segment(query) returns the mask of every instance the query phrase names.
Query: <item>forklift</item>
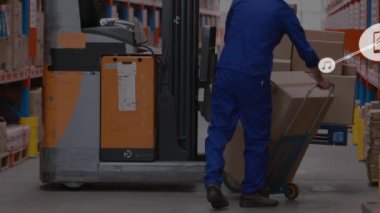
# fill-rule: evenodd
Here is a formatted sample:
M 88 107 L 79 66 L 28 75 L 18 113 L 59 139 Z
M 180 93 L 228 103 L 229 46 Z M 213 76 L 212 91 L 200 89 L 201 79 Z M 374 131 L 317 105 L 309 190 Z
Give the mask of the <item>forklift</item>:
M 217 57 L 215 53 L 216 33 L 215 27 L 204 27 L 201 38 L 199 38 L 199 0 L 163 0 L 162 13 L 162 50 L 158 51 L 136 39 L 135 24 L 126 21 L 112 20 L 103 25 L 100 24 L 100 15 L 93 0 L 44 0 L 45 20 L 44 120 L 44 140 L 40 148 L 40 178 L 43 183 L 53 183 L 62 184 L 70 188 L 77 188 L 87 183 L 189 183 L 201 181 L 204 173 L 204 157 L 197 153 L 198 119 L 199 114 L 210 121 L 210 106 L 211 86 Z M 202 40 L 202 48 L 199 52 L 199 40 Z M 199 66 L 199 53 L 202 57 Z

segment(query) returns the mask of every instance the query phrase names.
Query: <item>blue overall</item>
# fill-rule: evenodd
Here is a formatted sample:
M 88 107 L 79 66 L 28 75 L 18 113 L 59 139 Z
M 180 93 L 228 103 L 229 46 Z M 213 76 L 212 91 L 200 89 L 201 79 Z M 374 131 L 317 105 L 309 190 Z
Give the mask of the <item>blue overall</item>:
M 268 147 L 270 140 L 271 118 L 272 110 L 270 76 L 273 64 L 273 51 L 285 34 L 289 36 L 307 67 L 314 68 L 318 66 L 319 58 L 306 39 L 304 31 L 299 22 L 294 11 L 282 0 L 234 0 L 228 15 L 226 25 L 225 46 L 218 63 L 215 80 L 213 85 L 211 106 L 212 118 L 208 131 L 208 137 L 206 141 L 206 175 L 204 179 L 205 185 L 222 185 L 222 175 L 225 163 L 223 155 L 226 146 L 234 134 L 239 119 L 244 127 L 245 147 L 244 155 L 245 161 L 245 178 L 242 184 L 242 194 L 249 194 L 255 193 L 264 187 L 268 160 Z

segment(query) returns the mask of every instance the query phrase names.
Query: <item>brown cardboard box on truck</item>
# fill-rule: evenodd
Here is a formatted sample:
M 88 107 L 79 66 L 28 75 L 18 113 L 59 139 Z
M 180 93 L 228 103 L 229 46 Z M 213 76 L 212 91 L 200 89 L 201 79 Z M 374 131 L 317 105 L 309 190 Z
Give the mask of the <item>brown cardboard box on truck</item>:
M 356 76 L 338 76 L 326 75 L 325 78 L 331 81 L 335 85 L 334 96 L 334 100 L 323 122 L 329 124 L 348 125 L 352 125 L 353 121 L 354 105 L 355 98 Z
M 345 38 L 345 33 L 336 31 L 325 31 L 309 30 L 305 30 L 305 34 L 308 40 L 314 40 L 327 41 L 344 42 Z
M 285 129 L 289 124 L 290 121 L 293 117 L 301 104 L 304 100 L 307 93 L 310 90 L 316 85 L 316 81 L 308 75 L 302 72 L 279 72 L 272 74 L 272 81 L 275 85 L 272 90 L 273 108 L 272 117 L 272 140 L 275 141 L 279 140 Z M 318 88 L 314 89 L 301 112 L 300 116 L 296 120 L 295 125 L 289 130 L 289 135 L 300 135 L 305 134 L 308 129 L 321 108 L 327 97 L 328 97 L 329 91 Z M 329 98 L 328 105 L 324 110 L 319 120 L 322 121 L 328 110 L 332 102 L 333 98 Z M 318 124 L 315 128 L 319 128 Z
M 289 71 L 291 67 L 291 62 L 290 60 L 274 59 L 273 62 L 273 66 L 272 71 L 276 71 L 274 72 L 281 71 Z
M 287 60 L 291 60 L 292 59 L 293 45 L 288 36 L 285 35 L 282 39 L 280 43 L 278 44 L 273 53 L 275 59 Z
M 343 41 L 341 42 L 332 41 L 310 40 L 309 42 L 312 47 L 313 47 L 317 54 L 321 59 L 327 57 L 331 58 L 335 60 L 342 58 L 344 54 L 344 45 Z M 305 66 L 305 62 L 302 60 L 297 51 L 294 51 L 293 57 L 292 60 L 292 70 L 303 70 L 307 72 L 311 70 Z M 337 63 L 336 66 L 335 70 L 330 74 L 335 75 L 341 75 L 342 73 L 342 63 Z
M 271 156 L 274 149 L 278 144 L 279 140 L 292 119 L 295 115 L 304 100 L 306 95 L 316 84 L 315 80 L 305 73 L 297 71 L 299 72 L 276 72 L 272 73 L 272 81 L 274 85 L 272 89 L 273 110 L 272 117 L 272 141 L 270 145 Z M 294 126 L 290 130 L 288 135 L 293 136 L 302 135 L 306 134 L 312 123 L 317 116 L 319 111 L 327 100 L 327 107 L 322 111 L 321 115 L 317 120 L 316 126 L 312 130 L 305 144 L 309 142 L 318 129 L 332 102 L 333 97 L 329 98 L 328 99 L 329 91 L 315 88 L 306 102 L 304 107 L 301 111 L 300 116 L 295 121 Z M 226 163 L 225 171 L 229 174 L 236 180 L 241 183 L 244 175 L 244 164 L 243 155 L 244 139 L 242 127 L 239 125 L 232 140 L 228 145 L 225 153 Z M 295 169 L 293 173 L 289 174 L 288 179 L 292 179 L 300 163 L 301 162 L 296 162 L 294 166 Z M 301 160 L 306 150 L 301 150 Z

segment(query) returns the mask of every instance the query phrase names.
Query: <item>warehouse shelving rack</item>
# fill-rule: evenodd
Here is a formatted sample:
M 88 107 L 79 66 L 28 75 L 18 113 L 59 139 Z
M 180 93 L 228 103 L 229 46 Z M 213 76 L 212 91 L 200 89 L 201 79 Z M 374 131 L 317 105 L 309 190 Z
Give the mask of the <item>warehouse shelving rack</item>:
M 326 30 L 336 30 L 345 32 L 346 36 L 345 41 L 345 48 L 346 54 L 350 54 L 359 50 L 359 41 L 361 36 L 365 29 L 374 24 L 379 23 L 380 19 L 380 0 L 329 0 L 326 9 Z M 350 64 L 356 66 L 357 85 L 356 92 L 356 99 L 360 105 L 355 111 L 355 116 L 353 129 L 354 143 L 358 145 L 358 160 L 363 161 L 365 160 L 364 128 L 364 120 L 359 116 L 361 109 L 366 103 L 370 103 L 371 101 L 380 100 L 380 68 L 377 64 L 366 59 L 363 55 L 360 54 L 346 61 Z
M 25 117 L 29 116 L 29 95 L 31 87 L 31 83 L 32 79 L 42 78 L 43 74 L 43 68 L 32 65 L 32 60 L 36 58 L 37 50 L 36 51 L 37 33 L 37 5 L 41 5 L 41 0 L 21 0 L 22 6 L 22 22 L 21 24 L 22 34 L 29 37 L 29 44 L 27 49 L 28 53 L 28 64 L 19 69 L 5 70 L 0 70 L 0 85 L 18 82 L 23 82 L 22 87 L 22 94 L 21 103 L 20 116 Z M 15 0 L 10 0 L 8 3 Z
M 105 7 L 104 16 L 108 18 L 114 18 L 117 12 L 115 6 L 118 5 L 122 7 L 121 12 L 122 16 L 118 18 L 125 20 L 130 21 L 134 15 L 142 22 L 146 34 L 151 36 L 150 40 L 153 46 L 160 47 L 161 32 L 161 25 L 160 21 L 162 16 L 162 0 L 105 0 Z M 206 8 L 200 8 L 200 30 L 203 25 L 217 26 L 217 50 L 221 49 L 224 33 L 224 26 L 219 22 L 221 15 L 219 7 L 209 8 L 209 6 Z M 213 0 L 218 2 L 221 0 Z
M 2 107 L 15 113 L 17 119 L 10 118 L 10 122 L 15 122 L 22 117 L 27 117 L 31 116 L 30 107 L 31 102 L 30 97 L 31 88 L 32 84 L 40 85 L 43 74 L 42 61 L 42 49 L 38 50 L 37 40 L 38 38 L 37 33 L 42 38 L 42 32 L 38 30 L 38 24 L 40 20 L 38 16 L 42 8 L 42 0 L 8 0 L 6 1 L 0 1 L 0 8 L 3 13 L 1 27 L 1 37 L 6 43 L 1 44 L 7 46 L 0 46 L 2 52 L 4 51 L 5 55 L 2 54 L 5 64 L 0 69 L 0 87 L 8 93 L 9 89 L 20 88 L 21 95 L 17 102 L 21 103 L 19 109 L 14 108 L 13 104 L 2 98 Z M 28 158 L 28 145 L 23 145 L 22 147 L 14 149 L 13 147 L 9 150 L 1 150 L 0 157 L 0 172 L 17 165 Z M 23 46 L 16 52 L 17 40 L 20 36 L 28 38 L 28 44 Z M 16 1 L 21 4 L 20 10 L 14 9 Z M 17 19 L 13 16 L 15 12 L 20 13 Z M 23 54 L 22 60 L 18 58 L 21 53 Z M 14 58 L 12 60 L 8 60 L 12 54 Z M 12 45 L 12 52 L 7 52 Z M 17 65 L 13 62 L 20 60 Z M 3 113 L 1 116 L 7 117 Z M 16 31 L 14 28 L 21 29 Z M 33 81 L 34 78 L 38 81 Z
M 42 67 L 39 67 L 31 66 L 29 67 L 25 67 L 21 69 L 17 70 L 11 71 L 0 70 L 0 84 L 5 84 L 12 83 L 20 81 L 22 81 L 30 79 L 41 78 L 43 75 L 43 71 Z
M 326 29 L 331 30 L 338 30 L 346 33 L 345 50 L 347 54 L 355 52 L 359 50 L 359 42 L 361 34 L 365 31 L 365 29 L 375 23 L 379 23 L 379 0 L 330 0 L 326 10 L 327 15 L 326 22 Z M 348 60 L 348 63 L 357 67 L 357 80 L 358 86 L 356 95 L 356 99 L 360 101 L 360 105 L 362 106 L 366 103 L 371 101 L 380 99 L 380 81 L 379 70 L 374 70 L 371 65 L 376 64 L 370 61 L 360 54 L 359 55 Z

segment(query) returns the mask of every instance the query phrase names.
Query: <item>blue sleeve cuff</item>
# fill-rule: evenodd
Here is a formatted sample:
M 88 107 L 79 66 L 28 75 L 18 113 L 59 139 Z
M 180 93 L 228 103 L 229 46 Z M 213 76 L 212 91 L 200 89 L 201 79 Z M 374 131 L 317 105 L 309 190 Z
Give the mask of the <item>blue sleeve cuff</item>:
M 320 59 L 314 50 L 311 50 L 309 55 L 307 55 L 309 56 L 304 58 L 306 67 L 310 68 L 311 69 L 318 67 L 318 66 Z

